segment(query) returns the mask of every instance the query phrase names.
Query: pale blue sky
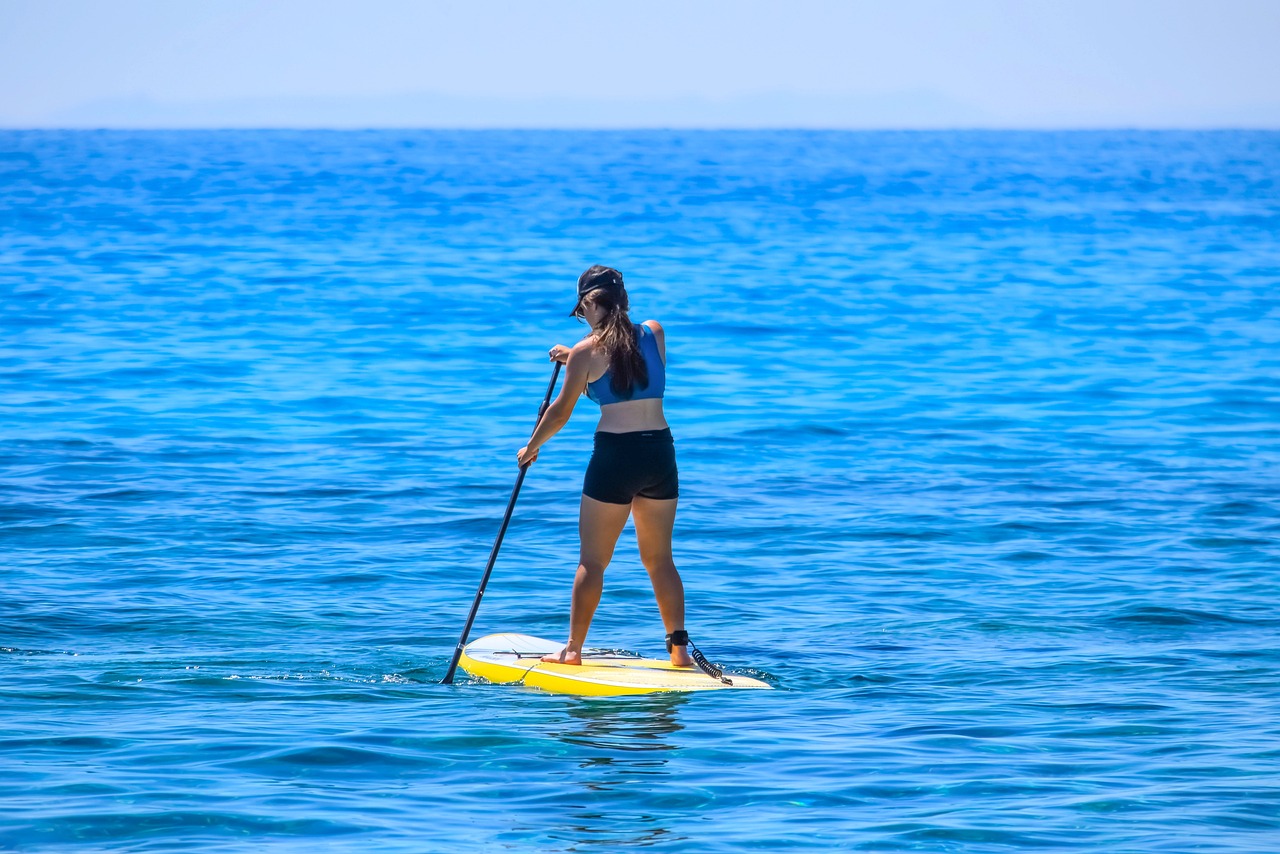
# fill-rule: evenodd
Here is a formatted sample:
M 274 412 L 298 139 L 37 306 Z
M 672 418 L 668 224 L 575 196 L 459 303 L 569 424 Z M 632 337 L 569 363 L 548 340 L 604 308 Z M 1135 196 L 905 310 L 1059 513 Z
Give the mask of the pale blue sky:
M 642 2 L 418 0 L 0 0 L 0 126 L 303 127 L 418 126 L 675 127 L 1280 127 L 1280 0 L 791 0 L 646 0 Z

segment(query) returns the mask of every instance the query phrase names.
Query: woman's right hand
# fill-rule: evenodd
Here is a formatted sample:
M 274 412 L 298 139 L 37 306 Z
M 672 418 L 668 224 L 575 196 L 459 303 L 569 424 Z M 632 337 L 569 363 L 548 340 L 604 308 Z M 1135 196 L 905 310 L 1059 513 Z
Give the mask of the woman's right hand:
M 559 362 L 563 364 L 568 362 L 567 361 L 572 348 L 559 344 L 552 347 L 549 351 L 549 360 Z

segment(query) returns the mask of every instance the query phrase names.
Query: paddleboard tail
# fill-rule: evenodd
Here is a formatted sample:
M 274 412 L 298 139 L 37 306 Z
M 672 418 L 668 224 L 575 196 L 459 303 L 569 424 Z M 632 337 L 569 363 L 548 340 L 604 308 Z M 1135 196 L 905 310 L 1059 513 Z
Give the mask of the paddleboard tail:
M 733 685 L 732 680 L 726 677 L 721 669 L 710 663 L 696 645 L 692 643 L 686 630 L 678 630 L 666 635 L 666 645 L 668 653 L 671 653 L 674 646 L 686 646 L 691 657 L 699 669 L 711 677 L 729 686 Z

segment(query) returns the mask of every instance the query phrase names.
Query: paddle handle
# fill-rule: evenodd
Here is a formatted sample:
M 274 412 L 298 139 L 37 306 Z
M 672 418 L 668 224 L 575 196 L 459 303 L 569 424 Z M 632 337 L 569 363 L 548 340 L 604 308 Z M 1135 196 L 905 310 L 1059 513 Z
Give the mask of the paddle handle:
M 452 684 L 456 669 L 471 630 L 511 518 L 518 495 L 530 464 L 521 466 L 507 505 L 501 525 L 491 551 L 490 556 L 465 625 L 453 654 L 442 684 Z M 535 429 L 548 408 L 561 367 L 561 363 L 557 361 L 538 414 Z

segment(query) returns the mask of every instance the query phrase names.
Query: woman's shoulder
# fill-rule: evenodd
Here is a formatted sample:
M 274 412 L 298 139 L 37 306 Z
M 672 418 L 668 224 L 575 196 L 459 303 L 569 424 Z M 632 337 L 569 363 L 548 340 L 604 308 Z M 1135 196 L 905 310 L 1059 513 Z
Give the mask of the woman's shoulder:
M 642 326 L 648 329 L 653 335 L 655 339 L 660 345 L 664 345 L 665 341 L 665 332 L 660 323 L 656 320 L 651 319 L 643 321 Z
M 580 362 L 597 367 L 602 363 L 607 364 L 608 354 L 599 346 L 595 336 L 589 334 L 571 347 L 569 356 L 575 363 Z
M 584 358 L 588 358 L 599 350 L 596 340 L 594 335 L 588 335 L 570 347 L 570 355 L 575 356 L 580 359 Z

